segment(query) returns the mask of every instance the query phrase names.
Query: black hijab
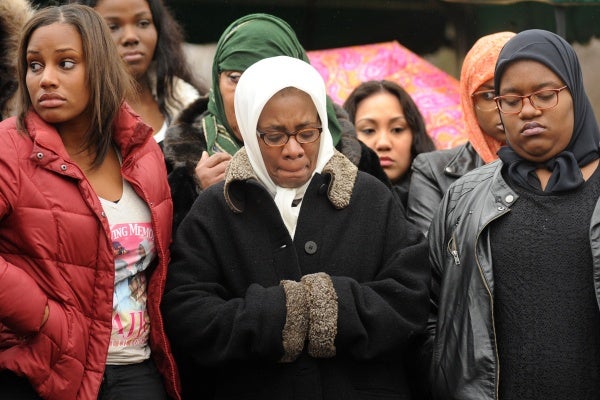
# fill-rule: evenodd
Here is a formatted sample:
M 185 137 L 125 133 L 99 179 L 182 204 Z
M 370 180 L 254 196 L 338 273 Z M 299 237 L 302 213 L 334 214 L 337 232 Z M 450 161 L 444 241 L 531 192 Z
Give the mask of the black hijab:
M 600 131 L 590 102 L 584 90 L 581 68 L 576 53 L 569 43 L 559 36 L 549 31 L 534 29 L 521 32 L 509 40 L 501 51 L 496 66 L 494 80 L 497 96 L 500 90 L 500 81 L 507 66 L 518 60 L 533 60 L 541 63 L 558 75 L 567 86 L 573 99 L 574 126 L 572 138 L 564 150 L 543 164 L 552 173 L 545 190 L 546 194 L 571 190 L 585 183 L 580 168 L 600 157 Z M 506 171 L 511 179 L 522 186 L 541 190 L 541 185 L 534 171 L 540 165 L 521 158 L 508 144 L 499 150 L 498 155 L 505 165 Z

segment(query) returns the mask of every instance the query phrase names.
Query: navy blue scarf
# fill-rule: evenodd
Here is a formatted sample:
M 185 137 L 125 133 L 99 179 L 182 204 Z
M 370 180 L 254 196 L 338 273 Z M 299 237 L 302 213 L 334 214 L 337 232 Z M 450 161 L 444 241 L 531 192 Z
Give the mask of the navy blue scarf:
M 574 128 L 572 138 L 564 150 L 543 164 L 552 173 L 545 190 L 546 194 L 571 190 L 580 186 L 584 181 L 580 168 L 600 157 L 600 130 L 596 121 L 592 107 L 583 87 L 583 80 L 580 66 L 576 53 L 569 43 L 559 36 L 549 31 L 533 29 L 521 32 L 509 40 L 500 53 L 495 69 L 494 84 L 498 95 L 502 75 L 507 66 L 517 60 L 531 60 L 539 62 L 549 68 L 560 77 L 567 86 L 573 99 L 574 117 Z M 509 177 L 523 187 L 541 190 L 541 185 L 534 171 L 541 165 L 522 158 L 511 148 L 510 143 L 499 150 L 498 155 L 503 162 Z

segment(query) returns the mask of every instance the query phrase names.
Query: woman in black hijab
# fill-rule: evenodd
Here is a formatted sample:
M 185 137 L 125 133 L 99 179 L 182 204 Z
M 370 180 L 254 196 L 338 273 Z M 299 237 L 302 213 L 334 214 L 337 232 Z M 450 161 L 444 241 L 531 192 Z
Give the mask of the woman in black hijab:
M 584 88 L 579 62 L 573 48 L 561 37 L 543 30 L 529 30 L 520 33 L 507 42 L 500 54 L 495 71 L 496 102 L 506 131 L 508 145 L 499 151 L 500 161 L 486 165 L 466 175 L 450 187 L 429 233 L 434 279 L 433 297 L 434 303 L 430 329 L 433 339 L 432 385 L 436 398 L 487 399 L 600 399 L 600 261 L 600 174 L 598 170 L 600 131 Z
M 534 172 L 539 168 L 551 171 L 551 176 L 544 188 L 544 192 L 556 192 L 572 190 L 584 183 L 580 168 L 599 158 L 598 146 L 600 135 L 598 126 L 589 100 L 584 90 L 581 71 L 577 57 L 569 44 L 560 37 L 542 30 L 530 30 L 520 34 L 518 38 L 509 42 L 504 48 L 497 63 L 495 79 L 495 87 L 499 89 L 497 94 L 501 95 L 497 100 L 501 112 L 508 107 L 510 112 L 500 113 L 504 123 L 511 125 L 516 121 L 515 129 L 507 133 L 509 146 L 501 149 L 499 155 L 506 165 L 509 177 L 519 184 L 536 189 L 540 189 L 540 180 Z M 523 146 L 527 146 L 520 139 L 519 122 L 514 111 L 522 107 L 523 100 L 519 101 L 514 95 L 519 95 L 505 83 L 503 88 L 499 86 L 507 69 L 518 60 L 527 60 L 541 64 L 553 72 L 561 82 L 561 86 L 566 88 L 572 99 L 572 109 L 574 124 L 572 131 L 556 132 L 563 136 L 563 141 L 570 137 L 568 144 L 565 148 L 551 156 L 528 156 Z M 551 94 L 550 101 L 564 96 L 555 92 L 547 92 Z M 538 98 L 544 102 L 540 95 L 533 95 L 534 105 Z M 518 77 L 519 82 L 527 79 Z M 535 142 L 535 136 L 528 141 Z M 555 114 L 550 109 L 547 114 Z M 520 120 L 527 121 L 527 117 Z M 530 74 L 530 70 L 524 69 Z

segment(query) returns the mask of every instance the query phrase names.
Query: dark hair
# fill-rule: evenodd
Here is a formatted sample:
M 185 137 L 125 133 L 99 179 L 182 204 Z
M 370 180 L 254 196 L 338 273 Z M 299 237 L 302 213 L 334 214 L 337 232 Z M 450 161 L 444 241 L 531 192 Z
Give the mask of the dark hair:
M 126 96 L 134 91 L 134 82 L 125 65 L 119 56 L 106 24 L 98 14 L 90 8 L 79 5 L 73 4 L 69 5 L 47 7 L 39 11 L 25 24 L 19 45 L 17 70 L 19 82 L 18 128 L 26 132 L 25 119 L 28 110 L 33 106 L 26 84 L 26 75 L 28 70 L 27 57 L 27 48 L 32 34 L 39 28 L 57 23 L 70 25 L 77 30 L 81 38 L 86 68 L 86 75 L 90 96 L 89 102 L 85 110 L 90 116 L 90 124 L 85 136 L 84 146 L 83 150 L 92 150 L 96 153 L 92 167 L 98 167 L 104 159 L 112 142 L 114 129 L 113 125 Z
M 174 81 L 176 77 L 181 79 L 198 89 L 203 89 L 197 82 L 190 70 L 182 46 L 184 39 L 183 30 L 179 24 L 174 18 L 169 10 L 164 4 L 162 0 L 144 0 L 148 3 L 152 16 L 153 22 L 157 32 L 157 42 L 154 54 L 154 61 L 156 69 L 157 80 L 156 89 L 157 100 L 161 113 L 169 119 L 175 116 L 169 115 L 167 104 L 169 102 L 182 105 L 181 100 L 177 98 L 174 88 Z M 73 3 L 77 3 L 89 6 L 95 8 L 98 2 L 103 0 L 69 0 Z
M 362 83 L 354 89 L 344 103 L 343 106 L 348 113 L 351 121 L 355 124 L 356 111 L 360 103 L 367 98 L 377 93 L 384 92 L 389 93 L 397 98 L 403 110 L 407 122 L 413 134 L 411 149 L 411 163 L 418 154 L 435 150 L 435 145 L 432 139 L 427 133 L 423 117 L 417 106 L 409 94 L 400 86 L 394 82 L 386 80 L 373 80 Z

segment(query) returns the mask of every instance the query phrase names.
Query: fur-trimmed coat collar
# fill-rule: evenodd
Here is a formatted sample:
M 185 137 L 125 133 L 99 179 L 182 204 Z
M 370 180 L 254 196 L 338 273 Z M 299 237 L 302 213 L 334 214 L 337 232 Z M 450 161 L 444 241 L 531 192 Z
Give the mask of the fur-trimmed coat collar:
M 2 0 L 0 3 L 0 120 L 4 119 L 14 114 L 14 94 L 16 94 L 18 78 L 17 79 L 16 65 L 18 46 L 21 29 L 25 23 L 33 15 L 33 9 L 27 0 Z
M 334 155 L 327 163 L 322 171 L 323 175 L 330 175 L 329 185 L 327 191 L 327 195 L 330 202 L 336 209 L 343 209 L 349 205 L 357 174 L 358 168 L 339 152 L 335 151 Z M 239 213 L 243 211 L 243 206 L 231 192 L 235 186 L 234 183 L 240 181 L 246 181 L 250 179 L 258 180 L 253 170 L 245 148 L 241 148 L 234 156 L 227 169 L 225 178 L 224 193 L 225 199 L 228 205 L 234 212 Z

